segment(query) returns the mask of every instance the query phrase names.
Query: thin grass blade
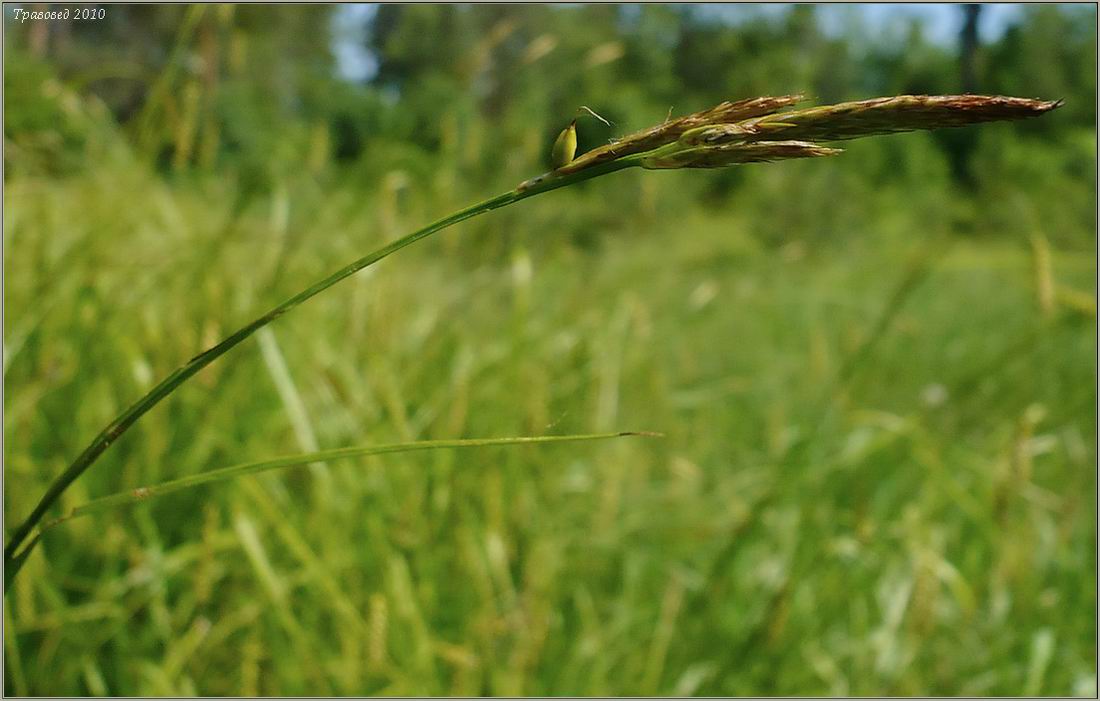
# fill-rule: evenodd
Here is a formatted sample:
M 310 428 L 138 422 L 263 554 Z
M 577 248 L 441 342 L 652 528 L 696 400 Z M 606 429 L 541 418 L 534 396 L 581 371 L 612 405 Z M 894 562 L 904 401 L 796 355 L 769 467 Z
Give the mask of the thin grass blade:
M 258 461 L 213 470 L 154 485 L 141 487 L 95 499 L 74 508 L 66 515 L 48 522 L 43 526 L 45 530 L 73 518 L 129 505 L 182 490 L 207 484 L 235 479 L 244 476 L 277 469 L 356 457 L 423 450 L 559 443 L 600 440 L 634 436 L 659 436 L 660 434 L 640 432 L 617 432 L 611 433 L 564 435 L 420 441 L 414 442 L 334 449 Z

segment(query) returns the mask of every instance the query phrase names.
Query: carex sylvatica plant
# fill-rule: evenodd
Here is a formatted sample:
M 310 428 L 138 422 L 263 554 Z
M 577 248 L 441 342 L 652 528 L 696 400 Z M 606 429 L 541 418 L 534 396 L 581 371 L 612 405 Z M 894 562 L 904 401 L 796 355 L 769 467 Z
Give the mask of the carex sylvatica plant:
M 181 489 L 261 471 L 322 460 L 409 450 L 609 438 L 636 433 L 440 441 L 350 448 L 239 465 L 97 499 L 49 521 L 43 521 L 62 493 L 141 417 L 199 371 L 262 328 L 342 280 L 409 245 L 460 222 L 540 194 L 628 168 L 656 170 L 688 168 L 718 168 L 743 164 L 839 155 L 843 150 L 825 144 L 875 135 L 963 126 L 978 123 L 1035 117 L 1058 107 L 1062 102 L 998 96 L 895 96 L 794 110 L 803 97 L 790 95 L 725 102 L 709 109 L 666 121 L 576 156 L 576 119 L 563 130 L 551 148 L 554 170 L 518 184 L 515 188 L 453 213 L 369 253 L 306 288 L 196 356 L 172 373 L 105 427 L 51 484 L 30 514 L 13 530 L 4 550 L 7 582 L 14 577 L 44 530 L 75 516 L 111 508 Z

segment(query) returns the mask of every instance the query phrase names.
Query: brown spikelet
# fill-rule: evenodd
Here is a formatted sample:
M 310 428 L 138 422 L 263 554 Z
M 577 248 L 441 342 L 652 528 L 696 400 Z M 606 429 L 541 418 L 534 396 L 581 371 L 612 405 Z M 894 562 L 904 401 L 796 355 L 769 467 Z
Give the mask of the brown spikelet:
M 724 102 L 712 108 L 667 121 L 661 124 L 639 131 L 587 152 L 555 172 L 562 174 L 576 172 L 600 163 L 618 159 L 630 155 L 646 152 L 675 141 L 686 132 L 703 126 L 731 123 L 768 115 L 795 104 L 803 99 L 802 95 L 770 96 L 745 99 L 733 102 Z
M 740 164 L 767 162 L 800 158 L 807 158 L 839 155 L 843 151 L 808 142 L 787 140 L 789 141 L 762 141 L 728 144 L 711 147 L 684 148 L 678 149 L 671 148 L 659 150 L 642 160 L 642 167 L 649 169 L 699 168 L 717 168 Z
M 1063 102 L 999 96 L 957 95 L 944 96 L 904 95 L 822 106 L 780 114 L 767 115 L 735 125 L 749 140 L 778 138 L 822 141 L 843 140 L 883 134 L 963 126 L 982 122 L 1014 120 L 1038 116 L 1059 107 Z

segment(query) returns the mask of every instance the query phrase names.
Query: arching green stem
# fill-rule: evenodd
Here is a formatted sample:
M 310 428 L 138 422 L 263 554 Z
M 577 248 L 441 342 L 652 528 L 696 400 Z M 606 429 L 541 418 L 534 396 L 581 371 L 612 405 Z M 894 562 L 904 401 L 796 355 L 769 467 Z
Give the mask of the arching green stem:
M 515 189 L 475 204 L 438 220 L 358 259 L 293 296 L 190 360 L 165 378 L 100 432 L 66 470 L 51 482 L 45 493 L 28 517 L 14 530 L 4 550 L 5 568 L 18 568 L 24 560 L 16 557 L 19 547 L 64 491 L 99 458 L 102 453 L 146 413 L 191 377 L 260 329 L 316 295 L 357 272 L 418 241 L 460 222 L 545 192 L 638 164 L 636 160 L 623 159 L 564 176 L 552 176 L 530 181 L 527 187 Z

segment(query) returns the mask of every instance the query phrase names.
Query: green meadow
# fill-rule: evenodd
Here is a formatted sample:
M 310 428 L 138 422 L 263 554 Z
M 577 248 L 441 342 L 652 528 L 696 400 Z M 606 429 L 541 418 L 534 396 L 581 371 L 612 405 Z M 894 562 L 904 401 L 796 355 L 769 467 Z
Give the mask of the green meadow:
M 4 693 L 22 695 L 1096 695 L 1096 8 L 1023 6 L 1003 34 L 972 47 L 978 92 L 1066 100 L 1065 107 L 1031 121 L 861 139 L 836 158 L 734 166 L 725 170 L 624 171 L 534 197 L 443 231 L 366 269 L 285 315 L 194 377 L 143 418 L 64 493 L 52 517 L 95 498 L 235 464 L 336 448 L 429 440 L 638 431 L 663 434 L 590 442 L 435 450 L 323 461 L 191 489 L 66 522 L 46 533 L 4 596 Z M 960 45 L 936 43 L 900 19 L 888 33 L 866 32 L 854 8 L 840 34 L 826 32 L 822 7 L 721 19 L 691 7 L 389 6 L 374 10 L 358 42 L 376 59 L 376 73 L 360 82 L 338 77 L 330 38 L 348 30 L 327 6 L 106 6 L 108 19 L 44 33 L 4 17 L 4 521 L 9 534 L 97 432 L 183 362 L 315 281 L 392 239 L 546 170 L 554 137 L 585 104 L 614 124 L 579 118 L 580 149 L 726 99 L 805 90 L 812 104 L 900 93 L 960 93 Z

